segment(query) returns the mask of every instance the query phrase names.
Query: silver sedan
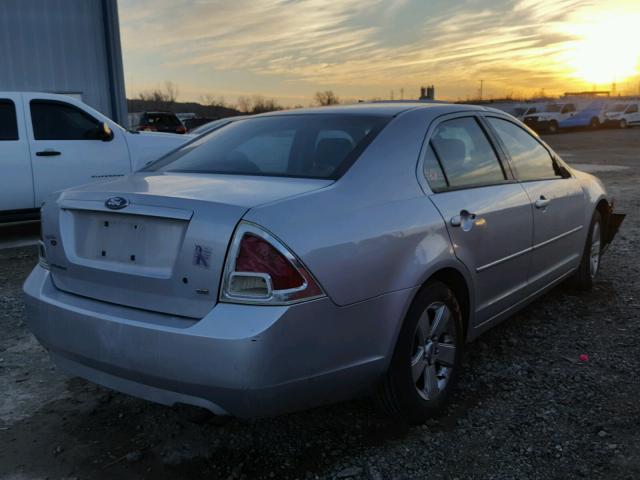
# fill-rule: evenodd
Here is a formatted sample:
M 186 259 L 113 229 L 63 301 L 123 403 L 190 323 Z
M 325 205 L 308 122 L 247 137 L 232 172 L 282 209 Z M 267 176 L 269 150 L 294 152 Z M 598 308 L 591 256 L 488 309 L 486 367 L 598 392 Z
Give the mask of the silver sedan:
M 28 325 L 61 369 L 119 391 L 169 405 L 181 403 L 204 407 L 217 414 L 258 417 L 311 407 L 367 393 L 375 394 L 390 414 L 419 423 L 445 406 L 458 375 L 464 345 L 566 279 L 581 289 L 590 289 L 599 269 L 601 256 L 613 238 L 624 216 L 613 212 L 613 202 L 597 178 L 569 167 L 534 133 L 513 117 L 492 109 L 462 105 L 414 103 L 379 103 L 282 112 L 241 119 L 195 139 L 130 177 L 66 190 L 43 206 L 41 260 L 25 284 Z

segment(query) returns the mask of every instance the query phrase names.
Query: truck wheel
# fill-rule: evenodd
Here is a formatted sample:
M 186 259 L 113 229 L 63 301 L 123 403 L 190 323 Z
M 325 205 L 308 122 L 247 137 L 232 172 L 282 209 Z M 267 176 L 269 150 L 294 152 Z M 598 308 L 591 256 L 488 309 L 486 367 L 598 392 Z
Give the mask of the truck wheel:
M 575 288 L 585 291 L 591 290 L 596 276 L 599 270 L 601 257 L 603 230 L 603 223 L 600 213 L 596 210 L 593 215 L 590 227 L 579 268 L 572 277 L 572 282 Z
M 554 134 L 558 132 L 558 125 L 557 121 L 553 120 L 549 123 L 548 128 L 548 132 L 552 134 Z
M 458 376 L 464 343 L 461 310 L 454 294 L 444 283 L 434 281 L 426 284 L 420 289 L 407 314 L 400 332 L 389 369 L 377 393 L 379 402 L 387 414 L 413 424 L 418 424 L 441 412 L 446 405 Z

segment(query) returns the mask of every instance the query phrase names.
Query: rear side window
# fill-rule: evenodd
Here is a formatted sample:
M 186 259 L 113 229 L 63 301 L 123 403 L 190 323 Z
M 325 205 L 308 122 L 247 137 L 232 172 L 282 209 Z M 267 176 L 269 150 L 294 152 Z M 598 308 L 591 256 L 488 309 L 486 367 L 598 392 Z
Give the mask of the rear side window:
M 506 180 L 505 174 L 494 150 L 482 129 L 474 117 L 466 117 L 445 121 L 438 126 L 431 138 L 430 143 L 443 170 L 448 188 L 459 188 L 480 186 L 500 183 Z
M 487 120 L 494 129 L 505 147 L 511 159 L 516 171 L 519 180 L 524 181 L 541 180 L 559 178 L 563 177 L 562 173 L 558 168 L 547 150 L 530 134 L 518 126 L 506 120 L 490 117 Z
M 38 100 L 30 101 L 30 107 L 34 136 L 35 140 L 93 140 L 100 139 L 98 127 L 99 122 L 81 110 L 69 104 L 61 102 Z
M 5 99 L 0 99 L 0 141 L 5 141 L 18 140 L 18 132 L 16 114 L 15 106 L 12 100 Z
M 223 174 L 302 177 L 307 178 L 337 178 L 348 168 L 358 155 L 388 121 L 388 117 L 351 115 L 319 114 L 279 115 L 242 119 L 198 138 L 146 168 L 150 171 L 183 172 Z
M 446 189 L 448 185 L 442 169 L 436 156 L 431 143 L 428 143 L 426 151 L 423 166 L 423 173 L 429 184 L 432 191 L 436 192 L 441 191 Z

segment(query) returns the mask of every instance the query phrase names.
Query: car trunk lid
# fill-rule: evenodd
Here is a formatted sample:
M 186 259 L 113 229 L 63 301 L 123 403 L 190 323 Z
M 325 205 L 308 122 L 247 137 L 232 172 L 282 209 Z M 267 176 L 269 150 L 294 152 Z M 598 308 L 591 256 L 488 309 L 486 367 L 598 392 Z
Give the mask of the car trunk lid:
M 201 319 L 215 305 L 227 248 L 237 224 L 249 208 L 327 186 L 331 181 L 246 177 L 162 174 L 158 175 L 138 175 L 118 181 L 103 183 L 101 188 L 89 186 L 65 192 L 57 199 L 55 214 L 47 208 L 43 214 L 43 231 L 47 254 L 55 285 L 62 290 L 102 301 L 174 315 Z M 126 205 L 116 210 L 107 207 L 108 199 L 121 198 Z

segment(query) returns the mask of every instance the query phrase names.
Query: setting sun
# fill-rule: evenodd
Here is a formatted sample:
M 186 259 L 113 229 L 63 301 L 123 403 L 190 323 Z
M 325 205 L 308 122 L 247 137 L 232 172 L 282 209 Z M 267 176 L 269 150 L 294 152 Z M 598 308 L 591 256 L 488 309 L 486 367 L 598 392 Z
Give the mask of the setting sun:
M 586 82 L 597 84 L 606 84 L 623 81 L 639 73 L 640 49 L 640 43 L 637 38 L 637 30 L 640 23 L 640 13 L 632 14 L 617 12 L 603 15 L 582 24 L 577 24 L 572 27 L 570 32 L 578 37 L 574 44 L 572 49 L 567 52 L 567 63 L 575 77 Z

